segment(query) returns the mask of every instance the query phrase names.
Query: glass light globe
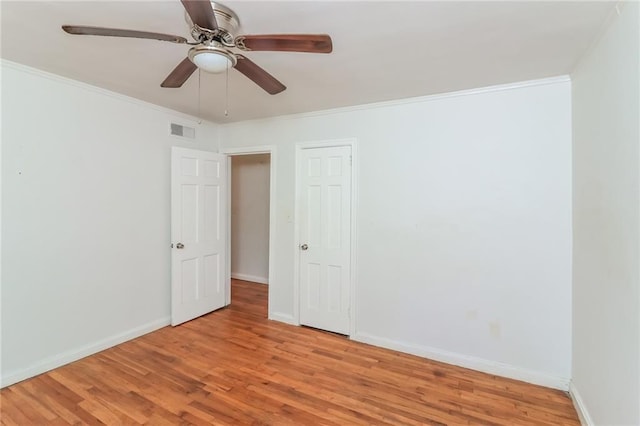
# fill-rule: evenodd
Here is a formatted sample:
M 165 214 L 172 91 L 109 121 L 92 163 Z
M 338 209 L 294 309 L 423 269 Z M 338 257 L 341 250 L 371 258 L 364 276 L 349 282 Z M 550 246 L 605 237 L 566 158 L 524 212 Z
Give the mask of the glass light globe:
M 222 53 L 214 51 L 200 51 L 193 56 L 192 60 L 196 66 L 204 71 L 212 73 L 221 73 L 232 66 L 231 60 L 227 56 Z

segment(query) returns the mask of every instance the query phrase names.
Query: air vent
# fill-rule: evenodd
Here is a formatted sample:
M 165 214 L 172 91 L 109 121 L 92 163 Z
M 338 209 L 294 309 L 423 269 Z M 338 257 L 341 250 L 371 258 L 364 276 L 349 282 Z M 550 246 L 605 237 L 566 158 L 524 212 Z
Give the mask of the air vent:
M 195 139 L 195 129 L 190 127 L 185 126 L 175 123 L 170 123 L 170 134 L 176 136 L 186 138 Z

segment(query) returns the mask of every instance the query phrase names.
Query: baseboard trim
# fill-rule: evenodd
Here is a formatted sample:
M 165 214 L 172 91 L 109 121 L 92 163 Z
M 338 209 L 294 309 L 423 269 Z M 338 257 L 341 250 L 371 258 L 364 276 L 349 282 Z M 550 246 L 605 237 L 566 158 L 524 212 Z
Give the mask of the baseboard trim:
M 268 319 L 281 322 L 292 325 L 294 325 L 298 326 L 299 324 L 297 323 L 292 315 L 281 313 L 276 312 L 272 312 L 268 314 Z
M 350 338 L 357 341 L 407 353 L 434 360 L 495 375 L 513 379 L 560 390 L 568 391 L 570 379 L 559 377 L 536 371 L 518 367 L 503 363 L 451 352 L 439 349 L 392 340 L 371 335 L 366 333 L 358 332 Z
M 43 360 L 29 367 L 16 371 L 10 372 L 0 378 L 0 387 L 5 387 L 26 379 L 30 378 L 104 350 L 130 340 L 141 336 L 166 326 L 170 324 L 170 318 L 166 317 L 143 325 L 96 342 Z
M 581 425 L 586 426 L 594 426 L 595 424 L 589 414 L 585 404 L 578 390 L 572 380 L 569 386 L 569 394 L 572 400 L 574 406 L 578 415 Z
M 240 280 L 245 281 L 253 282 L 263 284 L 268 284 L 268 278 L 264 277 L 262 277 L 246 274 L 231 272 L 231 278 Z

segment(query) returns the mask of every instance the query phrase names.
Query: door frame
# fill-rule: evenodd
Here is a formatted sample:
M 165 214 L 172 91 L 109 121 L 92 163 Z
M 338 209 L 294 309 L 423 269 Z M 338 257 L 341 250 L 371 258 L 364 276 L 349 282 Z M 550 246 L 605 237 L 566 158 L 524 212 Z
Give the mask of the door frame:
M 223 148 L 219 152 L 227 156 L 227 180 L 228 184 L 227 199 L 226 225 L 227 229 L 227 239 L 226 244 L 227 256 L 225 268 L 225 281 L 226 303 L 228 306 L 231 302 L 231 191 L 233 182 L 231 177 L 232 171 L 232 157 L 244 155 L 265 154 L 270 154 L 269 211 L 269 243 L 268 254 L 269 258 L 268 263 L 268 286 L 273 285 L 276 276 L 275 265 L 275 245 L 276 207 L 276 147 L 273 145 L 265 145 L 261 146 L 256 146 L 233 148 Z M 272 293 L 271 288 L 268 289 L 268 318 L 272 320 Z
M 300 201 L 299 197 L 300 185 L 300 167 L 302 151 L 306 149 L 349 146 L 351 150 L 351 193 L 350 200 L 351 204 L 350 231 L 350 281 L 349 334 L 350 338 L 356 335 L 356 314 L 357 310 L 356 289 L 356 266 L 357 204 L 358 183 L 357 178 L 358 157 L 357 152 L 357 138 L 346 138 L 340 139 L 298 142 L 295 147 L 295 172 L 294 219 L 294 243 L 293 247 L 294 253 L 294 299 L 293 314 L 295 323 L 300 326 L 300 258 L 299 254 L 300 236 Z

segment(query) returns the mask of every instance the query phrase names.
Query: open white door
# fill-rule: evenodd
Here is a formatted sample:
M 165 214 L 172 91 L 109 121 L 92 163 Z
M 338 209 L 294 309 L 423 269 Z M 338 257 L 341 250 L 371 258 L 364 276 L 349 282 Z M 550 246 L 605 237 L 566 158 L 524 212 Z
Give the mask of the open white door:
M 343 334 L 350 334 L 351 278 L 351 146 L 338 146 L 332 147 L 302 149 L 300 154 L 298 176 L 299 180 L 300 246 L 300 323 L 321 329 Z
M 171 263 L 172 271 L 171 323 L 175 326 L 225 306 L 225 289 L 224 274 L 226 262 L 226 226 L 224 220 L 226 212 L 227 194 L 226 156 L 217 153 L 172 147 L 171 215 L 172 257 Z

